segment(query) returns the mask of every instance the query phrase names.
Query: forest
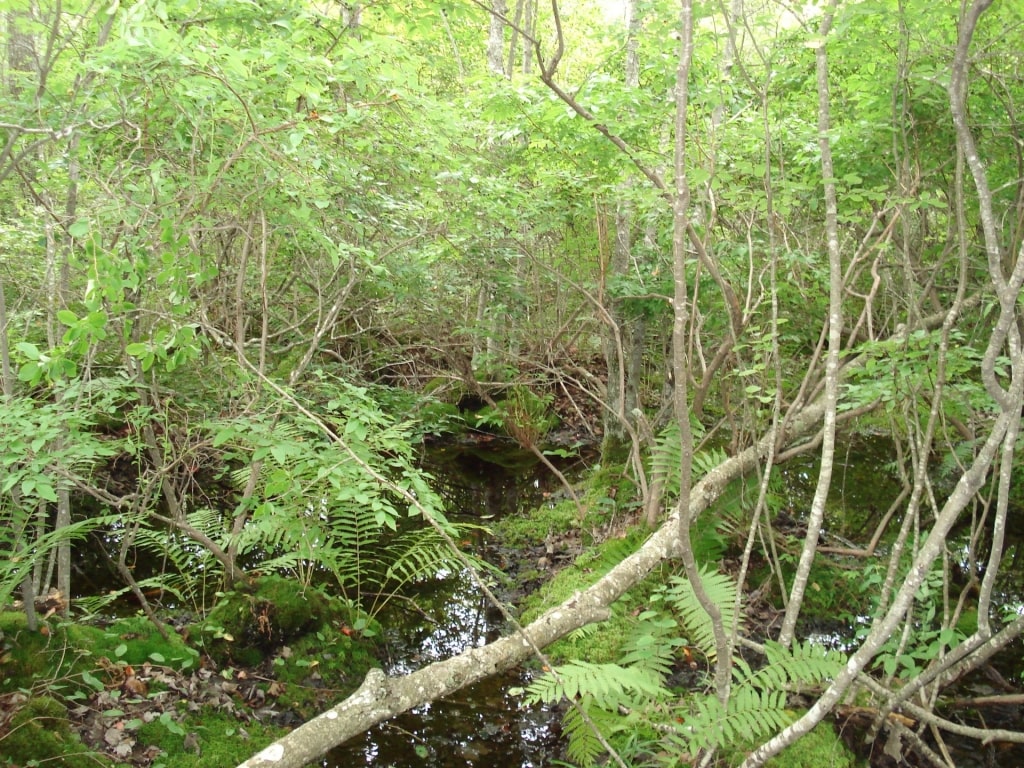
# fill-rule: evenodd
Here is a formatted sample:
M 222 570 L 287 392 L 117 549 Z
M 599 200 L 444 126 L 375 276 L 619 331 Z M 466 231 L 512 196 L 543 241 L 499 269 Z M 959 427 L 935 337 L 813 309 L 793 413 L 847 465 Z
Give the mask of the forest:
M 991 766 L 1024 763 L 1024 529 L 1017 444 L 1024 407 L 1024 117 L 1024 6 L 1010 0 L 812 0 L 802 5 L 769 0 L 5 0 L 0 38 L 0 765 L 302 767 L 374 726 L 515 667 L 532 670 L 517 699 L 561 722 L 561 766 Z M 554 485 L 542 506 L 515 512 L 542 564 L 537 594 L 512 601 L 500 566 L 466 544 L 517 524 L 462 516 L 423 456 L 442 445 L 484 452 L 495 443 L 525 454 Z M 405 673 L 384 669 L 379 655 L 391 605 L 414 605 L 417 586 L 447 576 L 462 579 L 502 618 L 502 636 Z M 796 750 L 827 732 L 855 734 L 801 763 Z M 550 566 L 570 538 L 579 561 Z M 277 719 L 259 721 L 255 699 Z

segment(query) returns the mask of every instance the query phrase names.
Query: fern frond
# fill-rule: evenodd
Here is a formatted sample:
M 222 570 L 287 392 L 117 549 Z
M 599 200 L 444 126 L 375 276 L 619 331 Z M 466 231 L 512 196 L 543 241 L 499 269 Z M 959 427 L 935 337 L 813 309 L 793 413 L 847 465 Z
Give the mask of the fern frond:
M 32 550 L 21 555 L 12 552 L 0 559 L 0 605 L 5 605 L 10 602 L 15 591 L 39 561 L 45 562 L 51 552 L 64 543 L 70 543 L 83 538 L 95 529 L 115 525 L 120 522 L 120 515 L 104 515 L 73 522 L 65 526 L 47 532 L 33 541 Z
M 595 704 L 605 709 L 614 709 L 621 704 L 630 704 L 637 696 L 661 700 L 671 694 L 662 686 L 658 675 L 642 669 L 614 664 L 594 664 L 579 660 L 572 660 L 567 664 L 560 666 L 532 681 L 526 690 L 526 703 L 553 703 L 565 698 L 575 698 L 582 695 L 592 696 Z
M 695 596 L 692 586 L 685 578 L 675 578 L 671 587 L 667 591 L 666 596 L 680 616 L 680 620 L 692 645 L 696 647 L 713 662 L 716 656 L 714 632 L 710 618 Z M 708 596 L 718 607 L 721 613 L 725 632 L 731 633 L 742 625 L 742 616 L 737 616 L 736 607 L 738 588 L 734 580 L 728 575 L 706 569 L 701 566 L 701 577 L 704 588 Z
M 383 559 L 390 563 L 385 573 L 385 577 L 388 582 L 409 583 L 436 578 L 441 571 L 458 572 L 463 571 L 463 565 L 444 539 L 431 527 L 404 533 L 388 547 Z
M 137 586 L 145 592 L 159 590 L 167 593 L 181 603 L 186 603 L 189 599 L 188 583 L 183 575 L 176 576 L 167 574 L 152 577 L 139 581 Z M 76 599 L 76 606 L 81 609 L 87 614 L 94 614 L 106 608 L 131 592 L 131 588 L 127 586 L 119 589 L 92 596 L 83 596 Z
M 723 463 L 728 459 L 728 455 L 724 449 L 719 447 L 715 447 L 696 452 L 693 457 L 692 463 L 694 479 L 702 477 L 718 466 Z
M 164 565 L 160 570 L 161 575 L 146 580 L 147 589 L 157 589 L 168 592 L 179 600 L 199 604 L 201 590 L 222 572 L 223 566 L 206 548 L 180 533 L 142 526 L 135 530 L 134 545 L 137 550 L 148 553 L 151 559 L 163 561 Z M 216 510 L 200 508 L 189 514 L 186 519 L 190 526 L 204 534 L 214 541 L 223 541 L 226 523 L 222 513 Z M 203 578 L 197 579 L 195 574 L 202 574 Z
M 679 495 L 679 474 L 682 461 L 682 449 L 679 426 L 674 421 L 661 432 L 652 453 L 651 468 L 653 477 L 663 479 L 666 496 Z M 706 451 L 700 451 L 693 455 L 692 468 L 694 479 L 698 479 L 727 458 L 723 449 L 713 448 Z M 691 428 L 695 437 L 700 437 L 703 433 L 703 427 L 696 419 L 691 419 Z
M 603 733 L 608 733 L 616 728 L 622 719 L 617 714 L 593 705 L 593 697 L 583 697 L 578 703 L 578 707 L 569 707 L 562 719 L 563 732 L 567 739 L 566 757 L 581 768 L 591 768 L 597 764 L 598 759 L 605 751 L 594 728 Z
M 606 573 L 630 556 L 642 545 L 643 540 L 636 536 L 628 536 L 624 538 L 608 539 L 602 543 L 600 547 L 580 556 L 577 561 L 577 566 L 586 568 L 595 575 L 600 575 Z
M 671 674 L 676 651 L 687 642 L 681 637 L 678 624 L 671 617 L 655 611 L 646 611 L 638 616 L 638 622 L 634 630 L 623 643 L 620 663 L 659 675 L 663 679 Z
M 802 643 L 796 642 L 790 650 L 769 639 L 765 645 L 765 665 L 755 672 L 737 669 L 737 679 L 740 683 L 762 689 L 785 689 L 804 684 L 820 683 L 830 679 L 841 670 L 847 660 L 845 655 L 838 651 L 828 649 L 810 642 Z
M 782 691 L 761 691 L 749 686 L 734 688 L 725 708 L 715 696 L 697 696 L 692 699 L 689 712 L 675 728 L 674 734 L 685 746 L 686 751 L 692 753 L 739 741 L 749 741 L 786 727 L 792 720 L 792 715 L 785 709 L 786 697 Z
M 567 637 L 568 640 L 574 642 L 586 640 L 594 636 L 603 629 L 601 621 L 584 625 L 572 631 Z

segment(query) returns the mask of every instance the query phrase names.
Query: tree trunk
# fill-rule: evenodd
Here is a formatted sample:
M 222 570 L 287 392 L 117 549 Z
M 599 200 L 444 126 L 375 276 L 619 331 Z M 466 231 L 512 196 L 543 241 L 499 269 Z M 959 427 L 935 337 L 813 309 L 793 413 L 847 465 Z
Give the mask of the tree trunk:
M 831 26 L 836 0 L 826 9 L 819 32 L 821 42 L 816 50 L 817 73 L 819 142 L 825 202 L 825 228 L 829 266 L 829 306 L 828 347 L 825 372 L 825 405 L 822 446 L 818 479 L 807 523 L 807 530 L 778 641 L 786 648 L 791 645 L 823 524 L 825 508 L 831 483 L 835 451 L 836 423 L 839 388 L 839 365 L 842 348 L 842 324 L 843 278 L 838 229 L 838 209 L 829 135 L 830 125 L 830 110 L 826 42 Z
M 607 370 L 606 408 L 603 421 L 604 438 L 601 453 L 609 461 L 619 460 L 624 449 L 630 446 L 636 433 L 634 411 L 640 407 L 639 382 L 642 370 L 643 348 L 646 326 L 642 316 L 630 317 L 623 299 L 613 296 L 608 299 L 607 310 L 609 321 L 602 326 L 604 330 L 603 349 Z M 633 259 L 633 207 L 629 201 L 633 180 L 628 180 L 623 183 L 616 205 L 615 226 L 615 238 L 607 275 L 614 282 L 628 277 Z M 627 35 L 624 68 L 624 84 L 629 90 L 639 87 L 639 34 L 641 23 L 639 12 L 639 0 L 629 0 L 627 7 Z
M 507 11 L 507 0 L 492 0 L 487 48 L 487 67 L 491 73 L 505 77 L 504 56 L 504 32 L 506 24 L 505 19 Z

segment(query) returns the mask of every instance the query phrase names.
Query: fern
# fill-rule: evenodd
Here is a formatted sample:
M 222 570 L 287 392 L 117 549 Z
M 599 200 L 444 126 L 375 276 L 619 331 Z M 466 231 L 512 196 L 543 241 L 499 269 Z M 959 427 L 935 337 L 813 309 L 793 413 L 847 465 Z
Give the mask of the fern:
M 685 578 L 677 577 L 672 579 L 672 585 L 654 598 L 663 597 L 680 615 L 680 621 L 692 645 L 698 648 L 709 660 L 714 661 L 716 654 L 714 632 L 710 617 L 698 601 L 691 585 Z M 701 566 L 701 579 L 708 597 L 718 606 L 721 613 L 725 632 L 730 634 L 742 627 L 742 616 L 737 616 L 736 609 L 738 588 L 735 582 L 730 576 L 715 571 L 711 571 Z
M 76 521 L 48 532 L 34 539 L 31 550 L 25 554 L 13 553 L 5 553 L 0 559 L 0 606 L 9 604 L 13 595 L 38 562 L 44 562 L 61 544 L 70 543 L 85 538 L 91 531 L 114 525 L 119 521 L 119 515 L 103 515 Z
M 590 768 L 596 765 L 599 757 L 604 753 L 605 749 L 595 730 L 605 733 L 611 732 L 620 727 L 621 719 L 617 713 L 595 706 L 593 697 L 584 695 L 578 703 L 578 707 L 571 707 L 566 711 L 562 722 L 563 732 L 567 738 L 566 757 L 581 768 Z
M 603 630 L 600 622 L 586 624 L 572 631 L 566 638 L 573 642 L 583 641 L 593 637 Z
M 656 611 L 644 611 L 638 618 L 638 622 L 634 630 L 623 644 L 620 663 L 657 674 L 664 678 L 671 674 L 677 650 L 687 642 L 680 636 L 679 627 L 673 618 Z
M 790 650 L 769 639 L 765 645 L 765 665 L 756 671 L 752 671 L 742 660 L 737 659 L 735 673 L 738 683 L 762 689 L 772 688 L 785 689 L 795 685 L 820 683 L 830 679 L 843 667 L 846 661 L 845 655 L 840 652 L 809 642 L 801 644 L 797 641 Z
M 442 571 L 461 572 L 465 565 L 440 534 L 432 528 L 410 531 L 402 534 L 386 548 L 383 559 L 390 564 L 385 573 L 385 581 L 403 584 L 434 578 Z M 461 524 L 452 527 L 450 534 L 454 539 L 461 539 L 474 530 L 482 530 L 478 525 Z M 463 553 L 476 570 L 485 570 L 493 567 L 476 557 L 467 553 Z
M 576 565 L 581 568 L 585 568 L 591 573 L 598 575 L 603 575 L 636 552 L 646 537 L 642 538 L 643 530 L 639 530 L 623 538 L 610 538 L 601 543 L 599 547 L 588 551 L 577 558 Z
M 754 672 L 740 657 L 734 660 L 734 684 L 726 707 L 714 696 L 699 696 L 692 699 L 689 710 L 675 729 L 675 736 L 690 752 L 762 737 L 786 727 L 793 719 L 786 705 L 786 690 L 805 684 L 822 682 L 834 676 L 845 664 L 846 658 L 842 653 L 809 643 L 797 643 L 789 650 L 770 640 L 765 647 L 765 665 Z
M 679 426 L 673 422 L 662 431 L 657 440 L 652 454 L 651 469 L 654 478 L 663 480 L 666 496 L 677 496 L 679 492 L 679 474 L 682 463 L 682 449 Z M 693 456 L 692 469 L 694 479 L 698 479 L 727 458 L 724 450 L 712 448 L 707 451 L 699 451 Z M 691 426 L 695 436 L 703 435 L 703 426 L 693 420 Z
M 692 464 L 695 479 L 705 475 L 722 464 L 728 459 L 728 455 L 725 450 L 719 447 L 715 448 L 714 447 L 703 451 L 698 451 L 694 454 Z
M 534 680 L 526 689 L 527 702 L 556 702 L 565 697 L 575 700 L 587 713 L 586 719 L 573 707 L 562 719 L 570 759 L 583 767 L 594 766 L 603 752 L 595 727 L 621 749 L 656 751 L 670 749 L 689 755 L 728 744 L 745 743 L 783 729 L 793 718 L 786 706 L 787 691 L 804 684 L 819 683 L 834 676 L 847 662 L 843 654 L 809 643 L 798 643 L 788 650 L 771 641 L 765 645 L 765 665 L 755 671 L 741 658 L 734 659 L 734 684 L 725 704 L 713 695 L 691 694 L 678 706 L 667 706 L 672 696 L 661 682 L 674 667 L 675 653 L 687 640 L 703 652 L 714 655 L 714 640 L 709 617 L 696 600 L 691 585 L 684 579 L 675 579 L 652 596 L 652 604 L 664 606 L 661 610 L 648 610 L 640 615 L 635 630 L 624 642 L 619 664 L 593 664 L 576 660 Z M 741 619 L 735 612 L 737 584 L 725 574 L 702 570 L 705 589 L 721 610 L 726 631 L 738 630 Z M 640 746 L 641 730 L 662 744 Z
M 592 696 L 595 704 L 605 709 L 613 710 L 621 705 L 628 706 L 639 698 L 662 699 L 670 694 L 662 685 L 658 675 L 644 669 L 613 664 L 594 664 L 579 660 L 572 660 L 568 664 L 562 665 L 532 681 L 526 690 L 526 703 L 553 703 L 565 698 L 575 698 L 581 695 Z
M 147 588 L 164 590 L 181 600 L 199 606 L 204 602 L 201 592 L 203 586 L 218 579 L 223 570 L 223 564 L 217 561 L 208 551 L 180 533 L 168 531 L 162 528 L 154 529 L 143 526 L 135 530 L 134 543 L 136 550 L 146 552 L 151 560 L 160 560 L 165 564 L 160 570 L 162 576 L 146 579 Z M 223 514 L 216 510 L 201 508 L 186 515 L 186 522 L 193 528 L 215 541 L 224 540 L 225 522 Z M 203 579 L 197 579 L 196 574 L 202 574 Z
M 792 716 L 786 708 L 786 695 L 780 691 L 759 690 L 749 685 L 733 689 L 726 706 L 712 695 L 692 697 L 688 711 L 677 717 L 673 735 L 677 741 L 681 741 L 686 752 L 692 753 L 739 741 L 745 741 L 762 736 L 785 727 L 792 721 Z
M 137 586 L 144 592 L 160 591 L 168 594 L 182 604 L 191 603 L 192 597 L 190 590 L 183 591 L 179 588 L 185 580 L 179 576 L 164 574 L 137 581 Z M 77 597 L 74 604 L 86 614 L 95 614 L 107 608 L 131 593 L 131 586 L 126 586 L 119 589 L 108 591 L 98 595 L 90 595 Z

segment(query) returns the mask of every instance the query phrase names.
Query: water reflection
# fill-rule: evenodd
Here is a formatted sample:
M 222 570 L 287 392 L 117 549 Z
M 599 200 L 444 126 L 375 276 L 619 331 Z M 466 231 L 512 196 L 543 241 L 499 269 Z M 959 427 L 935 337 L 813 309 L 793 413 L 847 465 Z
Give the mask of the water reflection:
M 518 700 L 507 693 L 510 687 L 524 685 L 526 672 L 518 671 L 488 679 L 455 693 L 451 698 L 422 706 L 377 727 L 332 752 L 323 765 L 328 768 L 357 765 L 390 766 L 400 768 L 429 765 L 445 768 L 480 766 L 495 768 L 527 768 L 550 764 L 558 749 L 557 715 L 544 708 L 520 709 Z M 423 587 L 413 597 L 418 610 L 392 609 L 387 621 L 387 641 L 391 657 L 385 666 L 388 674 L 406 674 L 438 660 L 449 658 L 470 647 L 478 647 L 497 638 L 504 631 L 500 614 L 485 603 L 469 574 L 461 574 Z
M 508 689 L 526 684 L 529 672 L 515 669 L 504 675 L 491 677 L 455 693 L 452 697 L 422 706 L 378 726 L 332 751 L 321 764 L 325 768 L 348 768 L 361 765 L 383 768 L 478 768 L 536 768 L 551 764 L 560 754 L 558 723 L 561 715 L 545 707 L 521 708 L 518 698 L 508 695 Z M 469 648 L 482 646 L 508 632 L 500 612 L 489 605 L 470 573 L 441 574 L 434 580 L 420 585 L 409 595 L 411 602 L 393 600 L 384 617 L 388 655 L 384 669 L 391 675 L 407 674 L 436 661 L 450 658 Z M 511 513 L 539 502 L 543 494 L 554 489 L 547 472 L 526 452 L 490 450 L 480 456 L 457 450 L 433 452 L 426 463 L 446 501 L 451 518 L 476 522 Z M 483 549 L 488 543 L 482 539 L 476 544 Z

